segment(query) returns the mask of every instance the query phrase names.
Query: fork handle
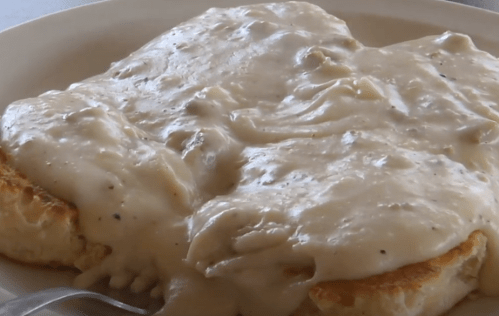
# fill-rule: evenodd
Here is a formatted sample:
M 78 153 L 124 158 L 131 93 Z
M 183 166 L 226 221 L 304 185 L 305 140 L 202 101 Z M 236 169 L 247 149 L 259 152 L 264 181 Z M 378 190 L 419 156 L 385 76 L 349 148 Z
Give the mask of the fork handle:
M 147 315 L 148 311 L 131 306 L 94 292 L 72 288 L 62 287 L 44 290 L 17 298 L 0 304 L 0 316 L 28 316 L 47 307 L 52 304 L 78 298 L 91 298 L 103 301 L 123 309 L 142 315 Z

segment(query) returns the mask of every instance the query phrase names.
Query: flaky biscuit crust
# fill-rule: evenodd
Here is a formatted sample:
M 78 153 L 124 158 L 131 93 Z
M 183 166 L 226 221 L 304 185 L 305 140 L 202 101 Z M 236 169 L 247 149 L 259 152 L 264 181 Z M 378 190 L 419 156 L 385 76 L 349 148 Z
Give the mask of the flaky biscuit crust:
M 110 251 L 108 247 L 89 243 L 81 233 L 78 224 L 78 209 L 73 204 L 53 196 L 45 190 L 30 182 L 25 176 L 8 165 L 7 155 L 0 149 L 0 252 L 8 257 L 25 263 L 56 266 L 76 267 L 81 270 L 86 270 L 101 262 Z

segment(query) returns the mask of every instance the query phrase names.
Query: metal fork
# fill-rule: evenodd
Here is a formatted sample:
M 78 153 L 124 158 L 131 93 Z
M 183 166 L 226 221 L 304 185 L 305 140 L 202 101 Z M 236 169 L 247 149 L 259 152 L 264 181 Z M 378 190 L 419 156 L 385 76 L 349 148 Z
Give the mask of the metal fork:
M 135 313 L 139 315 L 150 315 L 154 312 L 135 307 L 129 305 L 113 299 L 109 297 L 98 293 L 80 289 L 65 287 L 60 287 L 40 291 L 35 293 L 19 297 L 0 304 L 0 316 L 25 316 L 30 315 L 47 307 L 50 305 L 62 302 L 67 300 L 79 298 L 89 298 L 96 299 L 129 312 Z

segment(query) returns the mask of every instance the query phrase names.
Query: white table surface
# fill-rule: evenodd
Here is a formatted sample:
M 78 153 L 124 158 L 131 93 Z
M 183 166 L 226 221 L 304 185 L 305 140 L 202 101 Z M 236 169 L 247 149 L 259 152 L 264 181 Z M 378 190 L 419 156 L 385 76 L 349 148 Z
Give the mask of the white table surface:
M 39 17 L 45 15 L 77 6 L 98 2 L 103 0 L 0 0 L 0 31 L 5 29 Z M 499 0 L 449 0 L 455 2 L 471 4 L 482 8 L 499 11 Z

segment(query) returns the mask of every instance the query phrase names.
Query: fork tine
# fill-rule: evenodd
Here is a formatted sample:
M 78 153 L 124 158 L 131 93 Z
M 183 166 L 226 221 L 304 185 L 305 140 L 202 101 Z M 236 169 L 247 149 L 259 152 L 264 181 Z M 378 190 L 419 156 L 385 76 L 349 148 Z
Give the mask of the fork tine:
M 142 315 L 148 315 L 149 311 L 139 308 L 134 307 L 98 293 L 79 289 L 63 287 L 62 287 L 45 290 L 10 300 L 1 304 L 0 305 L 0 316 L 27 316 L 32 314 L 53 304 L 76 298 L 90 298 L 99 300 L 127 311 Z

